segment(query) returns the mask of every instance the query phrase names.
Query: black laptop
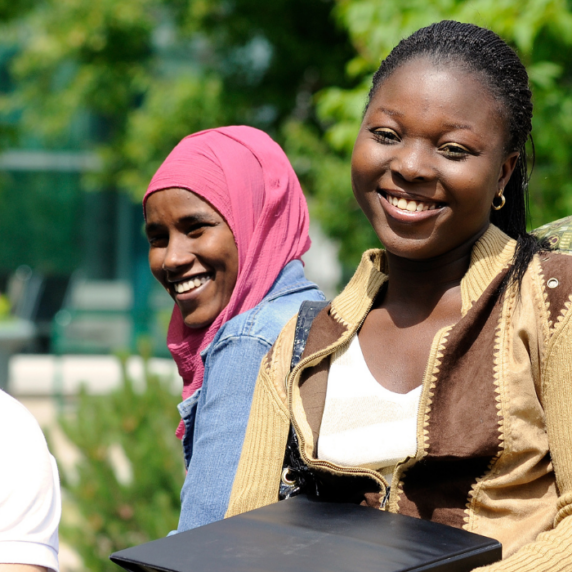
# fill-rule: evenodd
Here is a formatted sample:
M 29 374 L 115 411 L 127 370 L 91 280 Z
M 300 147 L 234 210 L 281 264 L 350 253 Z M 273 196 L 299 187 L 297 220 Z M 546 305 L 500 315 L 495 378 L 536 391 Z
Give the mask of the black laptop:
M 350 504 L 329 503 L 299 496 L 231 518 L 114 553 L 110 557 L 112 561 L 132 572 L 398 572 L 466 572 L 501 559 L 501 546 L 498 541 L 448 526 Z

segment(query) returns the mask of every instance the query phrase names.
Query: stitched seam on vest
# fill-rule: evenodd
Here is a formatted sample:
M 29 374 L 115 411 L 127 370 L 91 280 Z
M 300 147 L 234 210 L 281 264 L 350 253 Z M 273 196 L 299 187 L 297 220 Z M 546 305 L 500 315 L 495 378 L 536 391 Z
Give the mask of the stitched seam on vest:
M 532 262 L 531 266 L 535 267 L 536 272 L 533 275 L 533 280 L 539 284 L 543 303 L 543 306 L 538 305 L 542 315 L 546 317 L 542 321 L 544 327 L 545 322 L 548 328 L 543 327 L 543 330 L 546 329 L 543 333 L 546 340 L 552 333 L 552 322 L 550 319 L 550 304 L 548 294 L 546 288 L 546 280 L 543 267 L 537 257 L 535 257 Z
M 449 326 L 444 328 L 437 334 L 435 343 L 433 344 L 427 364 L 429 369 L 424 377 L 430 376 L 427 389 L 423 391 L 421 397 L 419 405 L 417 438 L 418 440 L 417 452 L 415 456 L 402 466 L 401 472 L 397 474 L 398 480 L 394 498 L 389 507 L 390 512 L 399 512 L 399 503 L 402 497 L 404 480 L 407 470 L 412 466 L 419 462 L 427 454 L 429 434 L 428 428 L 434 391 L 438 377 L 441 361 L 448 337 L 454 326 Z M 424 379 L 422 384 L 426 385 L 426 379 Z
M 548 337 L 552 337 L 559 326 L 570 305 L 570 296 L 566 296 L 567 291 L 572 291 L 572 285 L 567 279 L 567 273 L 562 274 L 563 270 L 562 265 L 568 266 L 570 262 L 563 257 L 570 257 L 571 253 L 565 253 L 554 251 L 535 256 L 538 261 L 538 267 L 541 272 L 541 281 L 540 286 L 545 296 L 549 301 L 546 306 L 548 314 L 547 319 L 549 321 L 548 328 Z M 560 278 L 560 284 L 557 283 L 556 290 L 547 290 L 548 284 L 551 278 Z M 562 297 L 557 294 L 563 288 Z
M 450 332 L 442 356 L 428 417 L 428 436 L 427 453 L 423 462 L 410 467 L 404 480 L 402 497 L 399 506 L 400 512 L 459 527 L 463 527 L 467 500 L 471 489 L 477 479 L 485 474 L 492 457 L 498 455 L 500 438 L 497 402 L 497 389 L 494 383 L 494 353 L 497 330 L 502 307 L 498 300 L 498 287 L 507 272 L 503 271 L 490 284 L 467 316 L 463 317 Z
M 546 367 L 549 367 L 551 355 L 554 350 L 554 346 L 559 342 L 559 335 L 561 331 L 565 326 L 570 314 L 569 308 L 571 307 L 572 297 L 572 293 L 565 305 L 566 306 L 563 310 L 557 322 L 557 327 L 554 328 L 553 335 L 547 340 L 544 363 L 541 371 L 542 389 L 541 395 L 544 396 L 544 383 L 547 377 Z
M 568 298 L 563 307 L 557 319 L 552 332 L 553 333 L 557 332 L 555 331 L 560 328 L 565 318 L 569 311 L 572 304 L 572 293 Z
M 453 326 L 449 326 L 444 332 L 435 351 L 434 364 L 431 379 L 427 396 L 427 400 L 424 417 L 422 440 L 423 438 L 423 451 L 426 452 L 429 444 L 429 421 L 431 413 L 431 407 L 433 402 L 434 392 L 438 378 L 441 362 L 448 337 Z
M 507 339 L 509 335 L 508 326 L 510 322 L 510 317 L 514 310 L 517 298 L 517 292 L 514 285 L 505 293 L 505 298 L 502 310 L 499 314 L 495 335 L 493 363 L 493 381 L 495 389 L 495 397 L 498 420 L 499 439 L 498 452 L 491 459 L 484 474 L 475 481 L 469 492 L 465 513 L 463 529 L 472 530 L 479 513 L 477 506 L 477 500 L 485 482 L 496 474 L 495 465 L 505 451 L 505 421 L 507 417 L 502 396 L 503 374 L 508 358 L 508 346 Z

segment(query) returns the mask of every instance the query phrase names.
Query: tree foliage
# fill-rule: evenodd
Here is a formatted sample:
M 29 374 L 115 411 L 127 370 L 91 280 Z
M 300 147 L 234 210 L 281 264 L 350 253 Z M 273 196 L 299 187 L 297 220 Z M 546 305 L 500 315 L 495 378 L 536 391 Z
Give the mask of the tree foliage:
M 333 0 L 276 0 L 262 5 L 260 0 L 204 0 L 189 3 L 194 29 L 205 35 L 211 48 L 213 66 L 223 79 L 225 87 L 222 99 L 235 116 L 243 121 L 275 131 L 290 117 L 313 121 L 312 94 L 325 87 L 333 85 L 349 86 L 349 81 L 344 71 L 346 61 L 353 56 L 353 50 L 344 31 L 337 28 L 332 16 Z
M 21 113 L 21 133 L 62 145 L 62 134 L 71 132 L 82 121 L 87 127 L 79 145 L 97 150 L 103 162 L 102 171 L 89 178 L 90 188 L 121 189 L 140 199 L 153 171 L 183 135 L 218 125 L 247 123 L 279 135 L 281 123 L 292 114 L 305 119 L 312 115 L 311 98 L 316 91 L 331 84 L 345 84 L 344 65 L 353 52 L 345 34 L 337 30 L 330 15 L 334 0 L 276 0 L 262 10 L 256 0 L 132 0 L 123 3 L 112 0 L 30 0 L 19 18 L 4 18 L 3 43 L 18 47 L 10 67 L 14 90 L 0 99 L 0 111 Z
M 136 384 L 128 375 L 122 358 L 122 385 L 108 395 L 91 395 L 81 391 L 75 413 L 60 416 L 60 424 L 66 436 L 80 453 L 80 459 L 72 471 L 60 466 L 62 484 L 69 509 L 64 511 L 60 532 L 62 539 L 78 553 L 86 570 L 93 572 L 116 571 L 117 567 L 107 559 L 112 552 L 163 537 L 170 531 L 176 529 L 180 508 L 180 490 L 184 480 L 184 468 L 180 443 L 173 435 L 179 419 L 176 407 L 177 399 L 170 391 L 168 380 L 162 380 L 145 369 L 145 379 Z
M 515 47 L 529 70 L 535 100 L 534 133 L 538 160 L 531 186 L 533 227 L 569 213 L 572 208 L 571 152 L 572 134 L 572 65 L 567 57 L 572 41 L 572 11 L 567 0 L 316 0 L 276 0 L 261 7 L 260 0 L 132 0 L 128 2 L 77 0 L 27 0 L 13 5 L 0 3 L 0 19 L 4 21 L 2 43 L 19 46 L 11 67 L 14 90 L 0 98 L 0 111 L 19 111 L 26 134 L 51 136 L 74 128 L 81 117 L 89 134 L 80 138 L 83 147 L 95 147 L 103 160 L 102 171 L 89 179 L 93 188 L 122 189 L 139 199 L 154 170 L 178 140 L 187 133 L 223 124 L 244 123 L 265 129 L 284 144 L 302 180 L 314 216 L 341 246 L 341 258 L 347 268 L 354 267 L 363 249 L 379 243 L 351 195 L 349 161 L 373 71 L 398 41 L 422 26 L 443 19 L 454 19 L 491 27 Z
M 399 41 L 421 27 L 443 19 L 450 19 L 478 24 L 494 30 L 514 47 L 527 67 L 530 76 L 535 106 L 533 129 L 536 152 L 536 164 L 530 188 L 533 227 L 570 214 L 572 209 L 572 63 L 568 55 L 572 40 L 572 12 L 566 0 L 408 0 L 385 2 L 374 0 L 338 0 L 335 11 L 338 23 L 348 30 L 355 52 L 354 57 L 347 62 L 346 72 L 355 82 L 356 88 L 344 89 L 335 86 L 321 91 L 316 97 L 317 114 L 326 130 L 325 139 L 319 142 L 324 151 L 317 160 L 312 152 L 305 152 L 297 161 L 309 160 L 304 176 L 312 180 L 314 195 L 317 201 L 315 212 L 330 235 L 343 241 L 342 258 L 350 267 L 355 265 L 366 241 L 371 246 L 377 246 L 377 240 L 365 225 L 363 214 L 349 207 L 350 201 L 336 184 L 319 175 L 324 172 L 340 172 L 344 179 L 339 185 L 349 189 L 349 158 L 359 127 L 372 75 L 381 61 Z M 313 137 L 304 125 L 299 128 L 307 133 L 307 139 Z M 297 143 L 289 141 L 289 149 L 296 149 Z M 319 143 L 307 143 L 308 150 Z

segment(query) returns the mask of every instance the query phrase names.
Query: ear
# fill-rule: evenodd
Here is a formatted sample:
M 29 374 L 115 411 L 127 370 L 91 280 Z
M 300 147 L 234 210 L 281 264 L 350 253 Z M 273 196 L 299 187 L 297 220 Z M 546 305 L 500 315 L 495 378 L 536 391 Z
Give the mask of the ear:
M 514 151 L 507 156 L 502 164 L 499 172 L 499 176 L 497 186 L 497 191 L 500 191 L 505 188 L 515 168 L 520 154 L 518 151 Z

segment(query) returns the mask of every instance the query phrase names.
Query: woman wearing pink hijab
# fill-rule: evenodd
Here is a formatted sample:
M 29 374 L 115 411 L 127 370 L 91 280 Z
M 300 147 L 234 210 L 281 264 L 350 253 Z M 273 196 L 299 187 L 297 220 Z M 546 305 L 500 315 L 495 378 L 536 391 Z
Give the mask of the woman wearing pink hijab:
M 204 131 L 188 136 L 177 145 L 154 175 L 143 200 L 151 271 L 176 302 L 166 340 L 184 382 L 183 401 L 179 407 L 183 419 L 176 433 L 182 439 L 187 473 L 181 496 L 182 504 L 179 532 L 221 519 L 225 514 L 244 437 L 255 382 L 262 357 L 268 352 L 285 323 L 297 312 L 302 300 L 324 300 L 316 285 L 306 280 L 300 258 L 309 248 L 307 205 L 295 173 L 281 148 L 265 133 L 245 125 Z

